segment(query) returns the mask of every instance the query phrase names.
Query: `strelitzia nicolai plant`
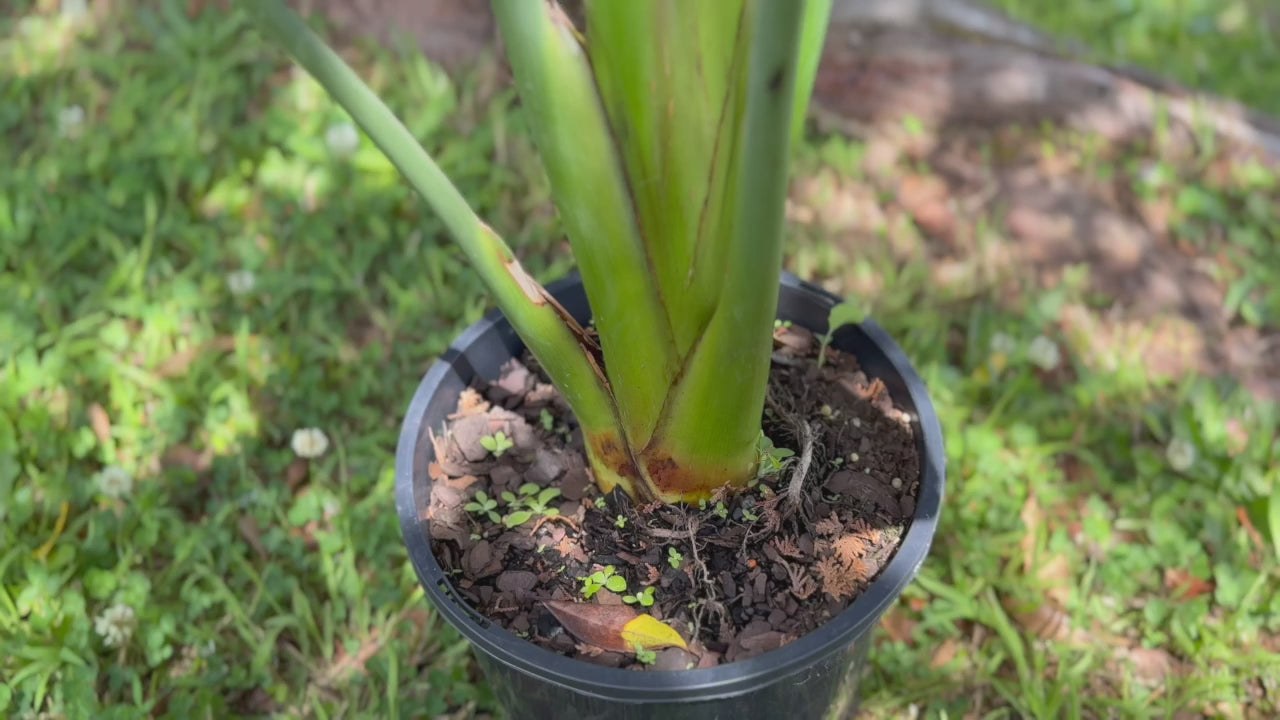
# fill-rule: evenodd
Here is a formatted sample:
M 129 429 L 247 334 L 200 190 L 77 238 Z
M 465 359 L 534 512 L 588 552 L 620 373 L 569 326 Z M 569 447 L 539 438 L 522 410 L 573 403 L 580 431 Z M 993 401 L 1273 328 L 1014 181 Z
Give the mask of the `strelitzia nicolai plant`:
M 341 105 L 437 213 L 487 286 L 504 315 L 565 397 L 581 426 L 595 480 L 606 493 L 618 486 L 639 501 L 698 501 L 724 485 L 743 486 L 755 476 L 782 260 L 782 240 L 790 145 L 804 118 L 832 0 L 714 0 L 584 0 L 585 28 L 576 27 L 556 3 L 545 0 L 493 0 L 493 6 L 519 93 L 591 306 L 597 336 L 585 331 L 523 268 L 499 235 L 479 218 L 425 150 L 357 75 L 280 0 L 243 0 L 243 6 Z

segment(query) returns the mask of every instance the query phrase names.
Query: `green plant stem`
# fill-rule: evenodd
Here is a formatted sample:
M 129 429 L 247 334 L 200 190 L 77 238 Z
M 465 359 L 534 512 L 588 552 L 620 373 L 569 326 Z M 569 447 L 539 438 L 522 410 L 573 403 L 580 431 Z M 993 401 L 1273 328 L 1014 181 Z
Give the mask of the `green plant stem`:
M 480 219 L 426 151 L 380 99 L 359 78 L 282 0 L 242 0 L 241 6 L 341 105 L 439 216 L 495 298 L 498 306 L 565 396 L 586 432 L 616 433 L 617 423 L 613 402 L 603 375 L 571 324 L 548 299 L 543 289 L 525 272 L 506 243 Z
M 642 447 L 649 439 L 667 392 L 676 376 L 678 365 L 671 329 L 633 209 L 626 178 L 586 55 L 567 19 L 547 3 L 524 0 L 494 0 L 493 5 L 519 94 L 525 110 L 592 307 L 628 446 Z
M 642 453 L 642 463 L 655 464 L 669 457 L 697 479 L 703 493 L 724 482 L 741 485 L 754 474 L 755 448 L 769 372 L 773 323 L 776 313 L 782 254 L 782 238 L 799 33 L 805 5 L 801 2 L 763 2 L 754 8 L 752 46 L 747 82 L 746 113 L 736 185 L 733 230 L 736 246 L 727 259 L 725 282 L 715 314 L 688 362 L 687 370 L 676 388 L 651 446 Z

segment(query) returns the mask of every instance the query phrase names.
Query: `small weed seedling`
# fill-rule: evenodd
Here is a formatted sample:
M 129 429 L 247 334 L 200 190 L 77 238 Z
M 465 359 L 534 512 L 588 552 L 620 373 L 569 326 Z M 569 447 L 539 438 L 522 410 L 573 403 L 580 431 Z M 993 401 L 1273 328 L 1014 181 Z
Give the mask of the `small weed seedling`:
M 683 556 L 675 547 L 668 547 L 667 562 L 672 568 L 677 570 L 682 566 Z
M 636 659 L 643 664 L 650 665 L 654 664 L 657 658 L 655 651 L 644 648 L 640 643 L 633 643 Z
M 782 469 L 786 460 L 796 454 L 790 449 L 776 447 L 771 439 L 766 436 L 762 430 L 757 439 L 757 452 L 758 464 L 757 479 L 763 478 L 779 473 Z
M 500 497 L 506 502 L 509 512 L 503 519 L 503 524 L 510 529 L 526 522 L 535 515 L 552 516 L 560 514 L 558 508 L 548 507 L 548 503 L 560 495 L 560 490 L 556 488 L 541 489 L 537 484 L 527 483 L 520 487 L 516 494 L 505 490 Z
M 621 515 L 617 515 L 615 520 L 614 525 L 619 528 L 625 528 L 627 522 L 626 517 L 620 514 Z
M 477 491 L 473 501 L 464 505 L 464 509 L 468 512 L 480 515 L 487 515 L 492 522 L 497 523 L 502 520 L 496 511 L 497 505 L 497 501 L 482 491 Z
M 545 408 L 540 411 L 539 419 L 542 426 L 547 432 L 552 432 L 554 428 L 554 418 Z
M 583 599 L 590 599 L 602 588 L 618 593 L 626 590 L 626 581 L 624 577 L 617 575 L 613 566 L 609 565 L 587 577 L 578 577 L 584 584 L 582 591 Z
M 500 458 L 505 452 L 513 446 L 512 441 L 506 436 L 504 432 L 500 431 L 492 435 L 481 437 L 480 442 L 482 447 L 492 453 L 495 458 Z
M 607 502 L 603 496 L 598 496 L 594 502 L 595 507 L 600 510 L 605 510 L 607 507 Z
M 861 323 L 865 318 L 865 313 L 862 308 L 856 305 L 851 301 L 846 301 L 833 306 L 829 312 L 828 321 L 828 331 L 821 337 L 818 358 L 820 368 L 824 364 L 827 350 L 835 332 L 843 326 Z
M 632 595 L 627 595 L 623 597 L 623 602 L 629 604 L 638 604 L 643 607 L 651 607 L 654 603 L 654 597 L 655 589 L 652 585 L 645 588 L 642 592 Z

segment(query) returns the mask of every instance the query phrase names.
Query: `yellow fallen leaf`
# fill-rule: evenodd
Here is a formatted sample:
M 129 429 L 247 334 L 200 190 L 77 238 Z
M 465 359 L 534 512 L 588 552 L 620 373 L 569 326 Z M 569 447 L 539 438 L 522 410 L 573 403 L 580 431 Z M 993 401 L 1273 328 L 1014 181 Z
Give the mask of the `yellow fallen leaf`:
M 663 648 L 672 646 L 684 649 L 688 649 L 685 641 L 675 630 L 665 623 L 647 614 L 642 614 L 625 624 L 621 632 L 622 638 L 629 643 L 639 645 L 647 649 Z

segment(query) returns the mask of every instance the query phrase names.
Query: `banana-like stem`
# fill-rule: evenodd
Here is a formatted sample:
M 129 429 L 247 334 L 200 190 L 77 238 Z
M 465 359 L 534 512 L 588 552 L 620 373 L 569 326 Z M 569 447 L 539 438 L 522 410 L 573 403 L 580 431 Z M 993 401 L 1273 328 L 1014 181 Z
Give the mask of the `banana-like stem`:
M 725 484 L 743 485 L 753 476 L 781 264 L 782 229 L 792 131 L 804 118 L 832 0 L 718 0 L 714 2 L 587 0 L 585 37 L 551 1 L 495 0 L 493 4 L 520 93 L 588 294 L 601 348 L 522 269 L 509 248 L 474 212 L 427 153 L 375 95 L 281 0 L 242 0 L 242 5 L 321 83 L 436 211 L 497 300 L 497 304 L 568 400 L 582 427 L 596 480 L 606 491 L 617 485 L 641 500 L 700 500 Z
M 501 310 L 565 396 L 586 434 L 599 438 L 606 448 L 610 437 L 622 444 L 617 412 L 603 369 L 585 332 L 551 299 L 539 283 L 527 274 L 507 244 L 481 220 L 427 152 L 377 96 L 359 78 L 282 0 L 244 0 L 239 4 L 344 108 L 438 215 L 494 297 Z M 629 491 L 635 471 L 618 462 L 621 473 L 610 472 L 607 465 L 597 462 L 597 481 L 606 488 L 619 484 Z

